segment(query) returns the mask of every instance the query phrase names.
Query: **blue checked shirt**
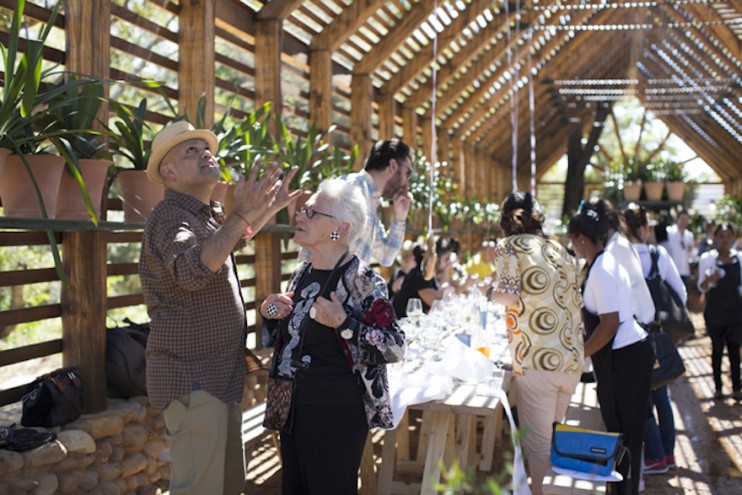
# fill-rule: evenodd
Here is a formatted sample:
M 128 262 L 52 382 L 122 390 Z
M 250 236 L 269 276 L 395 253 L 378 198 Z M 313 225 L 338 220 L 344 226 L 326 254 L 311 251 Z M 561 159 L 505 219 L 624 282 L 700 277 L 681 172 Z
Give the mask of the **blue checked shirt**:
M 360 190 L 367 202 L 367 216 L 366 229 L 350 247 L 350 252 L 367 264 L 371 264 L 372 260 L 383 266 L 392 266 L 404 240 L 406 221 L 392 220 L 388 232 L 377 215 L 381 193 L 371 175 L 363 169 L 363 171 L 346 175 L 342 179 L 354 183 Z M 309 259 L 309 252 L 302 248 L 298 258 L 303 261 Z

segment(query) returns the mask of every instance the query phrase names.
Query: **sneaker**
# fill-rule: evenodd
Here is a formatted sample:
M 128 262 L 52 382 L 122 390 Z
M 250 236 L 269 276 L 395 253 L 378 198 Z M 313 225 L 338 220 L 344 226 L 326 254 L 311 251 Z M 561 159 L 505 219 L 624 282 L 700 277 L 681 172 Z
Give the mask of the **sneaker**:
M 714 392 L 713 397 L 714 399 L 719 400 L 723 399 L 724 398 L 724 394 L 720 391 L 718 390 Z
M 660 474 L 667 473 L 669 469 L 665 459 L 659 460 L 645 460 L 644 465 L 644 474 Z
M 669 455 L 665 457 L 665 464 L 666 462 L 668 468 L 670 469 L 674 469 L 678 466 L 676 464 L 674 455 Z

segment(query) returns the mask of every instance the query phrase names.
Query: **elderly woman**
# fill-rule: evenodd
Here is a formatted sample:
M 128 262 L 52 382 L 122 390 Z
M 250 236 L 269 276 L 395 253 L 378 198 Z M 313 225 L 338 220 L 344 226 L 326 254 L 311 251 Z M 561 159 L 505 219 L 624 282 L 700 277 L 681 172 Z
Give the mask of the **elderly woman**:
M 514 373 L 518 392 L 518 409 L 520 425 L 524 432 L 523 443 L 530 471 L 532 493 L 541 495 L 543 478 L 548 467 L 553 423 L 562 421 L 566 414 L 570 399 L 580 379 L 583 365 L 583 345 L 580 315 L 581 300 L 574 260 L 559 243 L 546 239 L 542 231 L 543 215 L 539 205 L 530 193 L 513 193 L 502 203 L 500 225 L 506 237 L 500 241 L 495 250 L 495 263 L 498 275 L 495 285 L 486 290 L 490 299 L 507 306 L 507 328 Z
M 327 180 L 297 213 L 294 241 L 311 253 L 311 261 L 300 262 L 289 282 L 286 293 L 268 295 L 259 308 L 264 321 L 263 333 L 275 347 L 271 369 L 271 388 L 276 380 L 294 383 L 288 420 L 281 426 L 282 494 L 330 494 L 344 495 L 357 493 L 357 475 L 369 427 L 391 427 L 392 419 L 385 364 L 402 360 L 406 342 L 387 296 L 387 288 L 383 278 L 367 265 L 349 253 L 349 246 L 363 230 L 366 214 L 363 196 L 355 186 L 340 180 Z M 267 411 L 274 409 L 278 402 L 269 389 Z
M 617 469 L 625 478 L 615 486 L 618 495 L 638 493 L 642 460 L 642 448 L 645 424 L 649 409 L 651 373 L 655 358 L 647 333 L 635 319 L 631 294 L 631 282 L 628 274 L 613 255 L 605 251 L 606 225 L 596 210 L 584 208 L 571 219 L 568 228 L 569 239 L 576 254 L 586 260 L 586 273 L 582 288 L 583 304 L 583 320 L 587 336 L 584 345 L 585 357 L 592 357 L 597 380 L 597 394 L 603 419 L 608 431 L 624 433 L 624 443 L 630 451 L 630 462 L 631 476 L 628 480 L 629 460 L 625 457 Z

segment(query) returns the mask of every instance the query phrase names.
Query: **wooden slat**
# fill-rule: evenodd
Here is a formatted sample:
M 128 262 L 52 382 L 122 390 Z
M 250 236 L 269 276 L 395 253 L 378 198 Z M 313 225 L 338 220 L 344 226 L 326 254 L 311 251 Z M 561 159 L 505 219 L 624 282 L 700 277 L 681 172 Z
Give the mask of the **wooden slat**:
M 283 20 L 287 19 L 292 12 L 304 1 L 302 0 L 271 0 L 264 4 L 257 14 L 258 19 L 264 20 L 269 19 L 274 19 Z
M 139 263 L 116 263 L 114 264 L 108 264 L 106 273 L 107 277 L 115 276 L 134 275 L 138 275 L 139 271 Z
M 106 303 L 106 309 L 108 310 L 144 304 L 144 298 L 143 294 L 128 294 L 130 295 L 114 296 L 108 296 Z
M 316 49 L 326 49 L 332 52 L 336 51 L 340 46 L 384 4 L 384 0 L 356 0 L 347 6 L 340 15 L 335 18 L 332 23 L 323 30 L 323 32 L 313 38 L 311 48 Z
M 4 231 L 0 233 L 0 246 L 4 247 L 23 246 L 30 246 L 49 245 L 49 239 L 47 233 L 43 231 L 23 232 L 10 232 Z M 55 235 L 55 239 L 57 243 L 62 243 L 62 238 L 61 234 L 57 232 Z
M 5 390 L 0 390 L 0 405 L 5 405 L 20 401 L 25 393 L 25 389 L 27 385 L 21 385 Z
M 0 279 L 0 287 L 6 287 L 45 282 L 59 281 L 59 276 L 54 268 L 49 268 L 45 269 L 29 269 L 6 271 L 2 272 L 2 276 Z
M 0 351 L 0 367 L 8 366 L 13 364 L 59 353 L 63 350 L 63 339 L 53 340 L 31 345 Z
M 61 316 L 61 304 L 46 305 L 17 309 L 13 309 L 0 312 L 0 327 L 5 326 L 9 326 L 46 319 L 53 318 Z

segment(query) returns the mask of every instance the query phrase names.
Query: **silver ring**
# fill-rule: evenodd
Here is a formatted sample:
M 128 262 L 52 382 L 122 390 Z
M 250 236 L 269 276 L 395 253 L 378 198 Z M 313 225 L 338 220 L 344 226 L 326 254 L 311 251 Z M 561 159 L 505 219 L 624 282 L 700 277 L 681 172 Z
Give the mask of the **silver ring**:
M 315 319 L 317 315 L 317 311 L 315 307 L 313 306 L 312 306 L 309 311 L 309 316 L 311 319 Z
M 268 316 L 273 317 L 277 316 L 278 315 L 278 311 L 276 305 L 271 303 L 267 307 L 266 311 L 267 311 Z

